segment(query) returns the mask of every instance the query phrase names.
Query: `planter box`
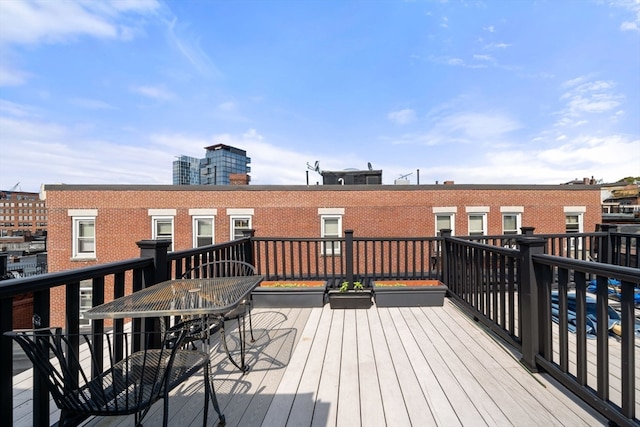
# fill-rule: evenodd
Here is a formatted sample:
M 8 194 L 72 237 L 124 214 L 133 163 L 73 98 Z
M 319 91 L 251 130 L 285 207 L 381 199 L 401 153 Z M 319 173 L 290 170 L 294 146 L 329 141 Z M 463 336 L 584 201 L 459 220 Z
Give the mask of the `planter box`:
M 321 307 L 325 304 L 326 282 L 314 281 L 279 281 L 277 282 L 264 282 L 252 292 L 253 304 L 256 307 L 269 308 L 302 308 Z M 299 284 L 303 284 L 306 286 L 286 286 L 294 283 Z M 277 286 L 271 286 L 277 284 Z
M 341 292 L 338 290 L 328 290 L 328 296 L 331 309 L 369 309 L 372 305 L 372 289 L 363 289 L 365 290 L 355 291 Z
M 442 282 L 435 280 L 386 280 L 374 282 L 374 298 L 377 306 L 382 307 L 416 307 L 443 306 L 445 294 L 448 288 Z M 380 283 L 388 284 L 390 286 L 381 286 Z

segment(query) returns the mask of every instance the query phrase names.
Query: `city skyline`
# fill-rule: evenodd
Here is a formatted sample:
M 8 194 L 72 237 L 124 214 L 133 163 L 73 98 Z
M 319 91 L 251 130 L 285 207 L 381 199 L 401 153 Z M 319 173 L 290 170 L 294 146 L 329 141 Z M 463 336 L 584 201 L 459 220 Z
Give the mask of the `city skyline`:
M 176 156 L 200 157 L 208 145 L 225 144 L 245 150 L 251 159 L 251 185 L 301 184 L 322 182 L 322 177 L 306 167 L 318 161 L 322 170 L 367 169 L 368 163 L 383 171 L 383 185 L 404 175 L 415 185 L 419 168 L 421 185 L 450 180 L 463 184 L 557 184 L 587 177 L 606 182 L 640 174 L 640 2 L 628 0 L 569 2 L 448 1 L 314 2 L 214 2 L 137 0 L 126 2 L 0 2 L 0 189 L 7 190 L 19 182 L 21 190 L 38 192 L 41 184 L 172 184 L 172 163 Z

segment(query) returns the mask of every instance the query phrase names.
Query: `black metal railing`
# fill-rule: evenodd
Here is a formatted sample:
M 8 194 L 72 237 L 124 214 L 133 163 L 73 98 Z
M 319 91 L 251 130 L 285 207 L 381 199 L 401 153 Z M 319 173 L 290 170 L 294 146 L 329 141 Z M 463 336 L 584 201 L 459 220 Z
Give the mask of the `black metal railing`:
M 627 235 L 611 230 L 594 234 L 559 236 L 534 236 L 532 232 L 518 239 L 516 250 L 449 236 L 449 232 L 444 230 L 443 281 L 448 285 L 451 298 L 478 320 L 486 325 L 521 351 L 523 364 L 533 371 L 543 369 L 617 425 L 638 425 L 635 405 L 638 395 L 636 388 L 635 355 L 640 344 L 635 333 L 634 292 L 640 285 L 640 269 L 626 266 L 629 251 L 637 253 L 637 235 Z M 619 299 L 621 318 L 619 336 L 611 336 L 608 323 L 610 306 L 614 302 L 609 298 L 608 285 L 611 279 L 619 281 L 622 289 Z M 563 256 L 547 254 L 555 249 L 564 247 L 572 238 L 577 245 L 595 250 L 597 262 L 574 257 L 575 253 L 561 252 Z M 596 284 L 596 314 L 587 313 L 587 286 L 593 280 Z M 597 329 L 595 349 L 587 336 L 587 322 L 593 322 L 597 325 L 608 325 Z M 619 354 L 621 362 L 614 376 L 609 353 Z M 568 294 L 575 295 L 577 308 L 575 313 L 569 311 Z M 575 327 L 575 341 L 568 331 L 571 320 Z M 552 296 L 556 299 L 552 306 Z
M 597 387 L 581 384 L 580 375 L 563 371 L 564 359 L 550 358 L 551 350 L 558 349 L 564 355 L 566 338 L 551 341 L 548 289 L 576 288 L 576 292 L 583 292 L 582 280 L 597 278 L 600 310 L 607 305 L 602 284 L 607 277 L 618 278 L 624 284 L 622 297 L 623 329 L 629 331 L 631 291 L 633 284 L 639 282 L 638 269 L 629 267 L 638 251 L 638 236 L 619 233 L 613 228 L 597 232 L 566 235 L 533 235 L 533 229 L 523 228 L 524 236 L 451 237 L 445 230 L 442 237 L 408 238 L 354 237 L 353 231 L 346 231 L 343 238 L 277 238 L 248 236 L 231 242 L 175 252 L 166 252 L 170 241 L 139 241 L 140 258 L 74 270 L 0 282 L 0 333 L 12 329 L 12 298 L 29 291 L 34 293 L 33 311 L 41 318 L 41 326 L 49 326 L 51 291 L 63 286 L 66 305 L 66 328 L 70 333 L 80 329 L 80 281 L 91 281 L 93 306 L 173 277 L 180 277 L 184 272 L 207 262 L 234 259 L 254 264 L 257 272 L 270 280 L 292 279 L 353 280 L 369 281 L 382 278 L 413 279 L 439 279 L 449 286 L 449 296 L 468 312 L 521 350 L 523 363 L 533 369 L 545 369 L 610 419 L 621 425 L 638 419 L 629 402 L 637 399 L 633 380 L 622 383 L 619 402 L 610 402 L 606 380 L 608 340 L 598 341 L 598 360 L 595 375 L 598 379 Z M 34 425 L 49 425 L 48 396 L 36 374 L 34 378 Z M 625 366 L 622 378 L 634 378 L 634 336 L 626 332 L 620 337 Z M 12 355 L 6 351 L 0 354 L 0 394 L 11 397 Z M 133 330 L 154 331 L 157 326 L 152 319 L 133 319 Z M 10 398 L 0 401 L 0 418 L 12 419 L 13 403 Z M 90 325 L 95 333 L 104 330 L 104 321 L 96 320 Z M 8 338 L 0 335 L 2 348 L 12 348 Z M 582 361 L 586 354 L 579 348 L 576 356 Z M 117 321 L 112 325 L 116 329 L 123 327 Z M 565 248 L 581 248 L 567 252 Z

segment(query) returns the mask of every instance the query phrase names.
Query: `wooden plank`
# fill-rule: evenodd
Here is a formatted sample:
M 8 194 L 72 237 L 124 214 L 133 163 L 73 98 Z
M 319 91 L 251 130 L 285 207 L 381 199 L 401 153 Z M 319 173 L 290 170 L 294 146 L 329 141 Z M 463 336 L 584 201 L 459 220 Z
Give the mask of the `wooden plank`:
M 388 345 L 391 351 L 391 357 L 397 374 L 405 405 L 411 421 L 412 425 L 419 425 L 424 426 L 435 425 L 435 420 L 421 387 L 417 377 L 416 368 L 421 371 L 419 359 L 410 359 L 406 351 L 405 344 L 409 345 L 413 340 L 413 336 L 408 332 L 406 327 L 401 327 L 398 330 L 398 324 L 402 324 L 401 316 L 398 308 L 391 308 L 387 309 L 379 309 L 380 317 L 387 340 Z
M 379 313 L 383 308 L 375 308 L 367 311 L 371 333 L 372 343 L 374 351 L 374 357 L 376 361 L 378 379 L 380 386 L 380 392 L 383 398 L 383 406 L 385 417 L 385 421 L 387 425 L 399 427 L 411 425 L 410 421 L 402 395 L 400 386 L 390 353 L 389 347 L 384 333 Z
M 285 426 L 300 382 L 301 376 L 305 366 L 322 311 L 322 308 L 313 308 L 303 332 L 300 340 L 297 345 L 282 379 L 263 421 L 263 425 L 268 426 Z
M 394 317 L 394 322 L 402 336 L 406 336 L 403 341 L 407 355 L 411 361 L 415 376 L 419 383 L 428 406 L 437 425 L 452 426 L 462 425 L 451 405 L 441 383 L 443 376 L 448 384 L 458 385 L 448 375 L 448 370 L 437 353 L 430 350 L 426 353 L 419 343 L 428 341 L 418 323 L 414 314 L 415 309 L 403 308 L 400 311 L 401 316 Z M 456 387 L 456 395 L 462 398 L 468 398 L 462 389 Z
M 325 358 L 322 370 L 322 375 L 319 382 L 317 397 L 316 407 L 311 425 L 313 427 L 335 427 L 337 422 L 337 408 L 342 348 L 344 321 L 344 316 L 345 310 L 333 310 L 325 306 L 325 310 L 332 311 L 332 321 L 331 328 L 325 352 Z
M 339 392 L 337 403 L 337 425 L 342 426 L 357 426 L 361 425 L 360 400 L 360 394 L 358 372 L 358 354 L 356 333 L 355 310 L 346 310 L 345 314 L 343 332 L 343 341 L 340 376 Z
M 468 370 L 468 377 L 469 381 L 473 380 L 480 387 L 485 398 L 481 400 L 487 408 L 496 408 L 509 419 L 509 422 L 515 425 L 522 425 L 534 418 L 545 425 L 552 425 L 557 424 L 557 420 L 546 411 L 537 401 L 527 398 L 515 398 L 515 396 L 527 395 L 525 387 L 512 379 L 495 361 L 492 355 L 494 353 L 502 354 L 502 349 L 487 337 L 483 346 L 479 345 L 468 337 L 466 330 L 459 330 L 455 337 L 449 340 L 449 345 L 464 366 L 475 366 L 473 370 Z M 449 319 L 448 312 L 445 316 L 433 317 L 432 321 L 436 328 L 444 328 L 447 324 L 443 318 Z M 528 383 L 526 387 L 540 387 L 540 384 L 533 380 Z
M 377 372 L 377 366 L 373 348 L 367 314 L 366 310 L 356 310 L 357 339 L 358 353 L 358 363 L 360 386 L 360 396 L 362 425 L 368 427 L 384 426 L 385 422 L 384 413 Z
M 323 309 L 322 313 L 316 333 L 311 346 L 310 353 L 301 378 L 295 397 L 287 423 L 288 426 L 310 426 L 313 418 L 316 408 L 316 402 L 323 365 L 326 355 L 327 343 L 329 336 L 333 311 L 329 309 Z M 318 403 L 318 413 L 327 412 L 322 403 Z
M 266 348 L 255 369 L 246 376 L 244 380 L 249 382 L 249 388 L 246 393 L 241 393 L 234 395 L 232 400 L 225 410 L 233 411 L 238 408 L 238 414 L 231 425 L 243 426 L 248 425 L 260 425 L 268 410 L 281 380 L 285 373 L 290 360 L 304 328 L 309 318 L 310 311 L 305 309 L 294 309 L 290 319 L 280 324 L 273 324 L 273 329 L 269 330 L 270 345 Z

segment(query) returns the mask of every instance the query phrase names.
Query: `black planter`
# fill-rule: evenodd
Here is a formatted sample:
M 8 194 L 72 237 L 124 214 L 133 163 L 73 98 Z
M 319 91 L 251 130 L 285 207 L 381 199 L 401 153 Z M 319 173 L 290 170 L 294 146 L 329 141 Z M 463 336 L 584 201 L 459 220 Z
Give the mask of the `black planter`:
M 382 286 L 376 286 L 374 281 L 374 291 L 376 306 L 381 307 L 415 307 L 419 306 L 424 307 L 443 306 L 444 298 L 448 289 L 447 286 L 440 282 L 436 285 L 430 286 L 408 286 L 404 287 Z
M 356 291 L 352 290 L 345 292 L 341 292 L 338 290 L 329 290 L 328 293 L 329 304 L 332 309 L 369 309 L 372 305 L 372 289 L 365 289 Z
M 303 308 L 322 307 L 325 303 L 325 296 L 326 286 L 319 287 L 297 288 L 258 287 L 252 292 L 253 304 L 256 307 L 269 308 Z

